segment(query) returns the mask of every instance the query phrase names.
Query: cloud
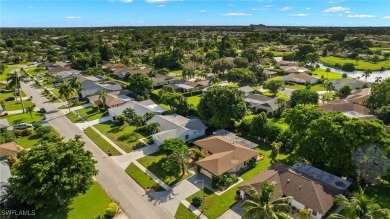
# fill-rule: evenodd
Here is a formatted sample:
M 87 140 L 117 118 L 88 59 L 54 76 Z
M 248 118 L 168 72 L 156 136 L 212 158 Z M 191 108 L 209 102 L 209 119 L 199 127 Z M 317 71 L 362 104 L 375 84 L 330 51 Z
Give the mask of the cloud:
M 343 12 L 351 10 L 347 7 L 332 7 L 330 8 L 326 9 L 322 12 L 328 13 L 341 12 Z
M 203 9 L 198 11 L 201 13 L 204 13 L 208 11 Z
M 344 2 L 344 0 L 329 0 L 328 3 L 333 4 Z
M 265 5 L 264 7 L 258 8 L 253 8 L 250 10 L 256 11 L 260 11 L 267 10 L 271 9 L 272 5 Z
M 250 16 L 251 14 L 244 13 L 240 12 L 234 12 L 230 13 L 222 14 L 222 16 Z
M 384 17 L 382 18 L 384 19 L 390 19 L 390 16 L 386 16 Z
M 281 11 L 287 11 L 292 10 L 292 7 L 284 7 L 277 10 Z
M 134 0 L 119 0 L 122 2 L 126 3 L 130 3 Z
M 309 7 L 307 7 L 306 10 L 311 10 L 311 8 Z
M 290 14 L 290 16 L 297 17 L 304 17 L 309 15 L 307 14 L 299 13 L 301 14 Z
M 237 6 L 234 4 L 229 4 L 226 6 Z
M 157 7 L 161 8 L 167 6 L 165 5 L 158 5 Z
M 148 3 L 163 3 L 175 1 L 183 1 L 181 0 L 144 0 Z
M 355 15 L 348 15 L 345 17 L 350 18 L 372 18 L 377 17 L 373 15 L 369 15 L 359 14 L 361 15 L 357 14 L 353 14 Z
M 80 19 L 83 17 L 77 16 L 68 16 L 64 18 L 68 19 Z

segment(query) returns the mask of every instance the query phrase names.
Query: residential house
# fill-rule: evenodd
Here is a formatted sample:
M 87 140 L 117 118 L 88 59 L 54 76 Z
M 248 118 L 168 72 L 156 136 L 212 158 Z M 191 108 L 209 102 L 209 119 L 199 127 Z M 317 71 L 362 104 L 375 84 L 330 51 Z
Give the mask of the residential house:
M 310 73 L 310 69 L 309 71 L 307 68 L 295 66 L 282 66 L 281 68 L 284 72 L 288 74 L 295 73 L 299 74 L 300 73 Z
M 297 163 L 292 167 L 282 163 L 278 162 L 247 181 L 238 187 L 240 191 L 240 196 L 244 199 L 251 195 L 246 193 L 249 187 L 253 187 L 259 191 L 263 182 L 275 183 L 275 194 L 276 198 L 288 196 L 293 197 L 288 202 L 288 204 L 297 209 L 308 208 L 311 217 L 318 219 L 321 219 L 329 210 L 334 205 L 334 196 L 341 194 L 345 194 L 351 182 L 304 163 Z
M 361 105 L 353 103 L 351 103 L 345 100 L 335 100 L 323 105 L 319 107 L 322 111 L 327 112 L 341 112 L 345 115 L 352 118 L 359 118 L 369 120 L 375 120 L 377 116 L 371 115 L 371 114 L 369 109 Z
M 267 78 L 272 78 L 277 76 L 278 73 L 274 71 L 266 70 L 267 69 L 263 70 L 263 73 L 267 75 L 269 77 Z
M 170 84 L 174 84 L 177 83 L 177 79 L 173 77 L 160 74 L 158 74 L 154 77 L 152 77 L 153 84 L 156 88 L 156 86 L 161 86 Z
M 18 151 L 18 147 L 22 147 L 18 145 L 14 142 L 7 142 L 9 143 L 0 144 L 0 158 L 2 158 L 6 157 L 10 154 L 13 153 L 17 153 Z
M 244 87 L 239 87 L 238 90 L 243 92 L 245 96 L 249 95 L 250 94 L 254 94 L 254 89 L 249 86 L 242 86 Z
M 233 133 L 223 129 L 220 130 L 214 131 L 213 134 L 216 135 L 223 137 L 232 141 L 235 143 L 239 144 L 248 148 L 253 149 L 257 147 L 259 145 L 257 144 L 240 137 Z
M 187 81 L 183 81 L 176 84 L 173 84 L 172 86 L 176 92 L 189 92 L 197 90 L 203 89 L 209 86 L 209 80 L 205 80 L 203 81 L 195 82 Z
M 55 68 L 62 68 L 69 67 L 70 65 L 70 63 L 66 62 L 62 62 L 58 61 L 54 63 L 46 63 L 42 66 L 47 70 L 49 70 Z
M 135 93 L 133 93 L 127 90 L 118 90 L 120 91 L 115 91 L 107 93 L 107 95 L 105 98 L 105 105 L 109 108 L 116 107 L 121 105 L 129 101 L 131 101 L 134 99 L 130 96 Z M 103 104 L 103 100 L 101 99 L 99 95 L 94 95 L 88 97 L 90 103 L 99 105 Z
M 135 101 L 129 101 L 120 106 L 114 107 L 108 109 L 109 115 L 115 118 L 120 115 L 123 114 L 123 111 L 129 108 L 133 109 L 136 115 L 141 116 L 145 115 L 147 113 L 152 113 L 155 115 L 160 115 L 167 111 L 166 109 L 161 107 L 149 99 L 150 100 L 139 101 L 141 102 Z
M 31 58 L 31 61 L 34 62 L 40 63 L 41 62 L 45 59 L 44 58 L 43 56 L 35 56 Z
M 258 59 L 258 64 L 265 64 L 273 62 L 271 61 L 273 60 L 269 58 L 265 58 L 261 57 L 259 58 Z
M 355 103 L 358 104 L 363 105 L 365 101 L 371 94 L 371 88 L 364 88 L 360 90 L 357 90 L 353 92 L 349 95 L 347 96 L 346 100 L 351 103 Z
M 352 88 L 352 90 L 358 89 L 362 89 L 365 85 L 366 83 L 362 81 L 352 79 L 348 79 L 345 78 L 338 80 L 330 80 L 329 83 L 330 83 L 334 86 L 334 90 L 337 91 L 339 91 L 341 87 L 342 87 L 347 84 L 349 84 Z
M 60 67 L 56 68 L 53 68 L 48 70 L 48 74 L 55 78 L 54 81 L 55 82 L 60 82 L 67 78 L 71 77 L 72 76 L 76 76 L 81 74 L 81 72 L 72 68 L 68 67 Z
M 11 178 L 12 175 L 11 174 L 10 167 L 7 160 L 2 160 L 4 161 L 0 161 L 0 196 L 3 197 L 6 193 L 7 192 L 5 187 L 4 186 L 8 185 L 8 179 Z M 1 199 L 0 200 L 0 205 L 4 203 L 7 200 Z
M 10 127 L 9 123 L 7 119 L 0 119 L 0 130 L 7 129 Z M 2 107 L 0 104 L 0 116 L 1 114 Z
M 245 97 L 245 101 L 248 109 L 255 113 L 259 111 L 264 111 L 269 115 L 273 115 L 279 108 L 278 104 L 274 103 L 276 102 L 276 98 L 269 97 L 259 94 L 250 94 Z
M 278 61 L 276 65 L 276 67 L 282 68 L 280 67 L 284 66 L 294 66 L 298 67 L 298 63 L 297 62 L 283 61 Z
M 227 138 L 220 136 L 216 135 L 207 138 L 195 141 L 194 145 L 200 148 L 203 153 L 208 155 L 204 158 L 199 160 L 195 163 L 201 168 L 200 173 L 202 173 L 210 178 L 214 176 L 220 177 L 225 173 L 231 173 L 235 174 L 246 169 L 248 164 L 252 159 L 256 160 L 259 154 L 256 150 L 250 149 L 231 140 Z
M 320 80 L 319 78 L 308 75 L 310 74 L 304 73 L 292 73 L 285 76 L 283 76 L 283 81 L 288 82 L 302 83 L 306 83 L 315 84 L 319 82 Z
M 156 145 L 161 145 L 165 139 L 179 138 L 185 141 L 189 141 L 200 137 L 205 135 L 205 131 L 207 127 L 206 127 L 200 119 L 196 118 L 187 118 L 177 114 L 170 115 L 159 115 L 155 116 L 146 123 L 148 124 L 156 122 L 160 124 L 160 132 L 156 134 L 152 135 L 152 137 Z
M 97 94 L 102 90 L 104 90 L 108 92 L 122 90 L 122 89 L 121 85 L 115 82 L 98 82 L 90 80 L 85 77 L 81 76 L 78 76 L 78 80 L 81 84 L 82 85 L 82 89 L 81 94 L 83 98 L 85 98 L 89 96 Z

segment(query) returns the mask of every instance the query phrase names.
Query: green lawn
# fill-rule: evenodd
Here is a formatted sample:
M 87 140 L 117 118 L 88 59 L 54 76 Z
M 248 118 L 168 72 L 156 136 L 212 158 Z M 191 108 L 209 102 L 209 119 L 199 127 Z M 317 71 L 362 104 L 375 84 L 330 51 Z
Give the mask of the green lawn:
M 17 69 L 21 66 L 19 65 L 9 65 L 5 70 L 3 73 L 3 74 L 0 75 L 0 81 L 5 81 L 7 78 L 9 72 L 13 70 Z
M 42 137 L 38 136 L 34 133 L 33 135 L 21 137 L 16 140 L 17 144 L 18 144 L 24 148 L 33 148 L 37 146 L 38 146 L 38 142 L 42 139 Z M 51 133 L 57 133 L 52 127 L 51 129 Z
M 154 174 L 169 186 L 175 185 L 177 183 L 182 180 L 191 176 L 191 174 L 189 173 L 183 177 L 181 175 L 177 177 L 178 176 L 170 176 L 166 175 L 162 169 L 162 163 L 164 163 L 167 159 L 167 155 L 164 154 L 160 152 L 155 152 L 157 153 L 154 153 L 139 159 L 139 163 L 141 164 Z
M 326 70 L 320 68 L 316 68 L 315 71 L 312 72 L 312 76 L 314 77 L 321 78 L 321 76 L 324 76 L 324 79 L 334 80 L 338 79 L 342 79 L 342 74 L 337 73 L 333 72 L 326 72 Z
M 198 217 L 193 213 L 185 206 L 181 203 L 180 203 L 176 213 L 175 216 L 176 219 L 195 219 Z
M 67 207 L 61 208 L 54 203 L 50 206 L 48 206 L 42 210 L 38 210 L 36 215 L 30 218 L 36 219 L 40 219 L 44 218 L 51 219 L 76 219 L 95 218 L 100 215 L 105 215 L 105 210 L 111 201 L 110 197 L 107 194 L 99 184 L 96 181 L 91 187 L 85 194 L 81 194 L 73 200 L 71 204 Z
M 63 101 L 66 101 L 65 97 L 62 97 L 60 98 L 59 89 L 58 88 L 54 88 L 51 90 L 50 91 L 56 95 L 56 96 Z
M 380 70 L 383 66 L 385 69 L 389 69 L 390 67 L 390 60 L 382 61 L 375 64 L 376 63 L 368 62 L 363 60 L 359 60 L 356 65 L 356 59 L 342 58 L 332 56 L 328 56 L 326 57 L 322 57 L 321 56 L 320 61 L 324 63 L 324 65 L 334 67 L 337 63 L 341 65 L 345 64 L 346 63 L 351 63 L 355 64 L 355 69 L 360 70 Z
M 97 133 L 90 127 L 89 127 L 85 129 L 84 132 L 93 142 L 107 154 L 111 156 L 123 155 L 121 153 L 108 142 Z
M 87 121 L 90 121 L 98 119 L 103 117 L 106 112 L 96 111 L 98 110 L 91 107 L 87 107 L 87 108 L 80 109 L 76 111 L 77 113 Z
M 278 92 L 277 95 L 277 97 L 279 97 L 287 99 L 290 97 L 280 92 Z M 261 93 L 265 96 L 274 97 L 274 94 L 268 91 Z
M 187 98 L 187 102 L 192 105 L 193 105 L 196 109 L 199 104 L 202 97 L 201 93 L 200 95 L 192 96 L 191 96 Z
M 266 52 L 271 52 L 274 56 L 275 57 L 281 57 L 285 55 L 292 54 L 292 52 L 288 52 L 274 51 L 268 51 Z
M 390 47 L 370 47 L 369 49 L 372 51 L 385 50 L 390 51 Z
M 28 68 L 27 71 L 28 73 L 34 76 L 36 76 L 38 73 L 43 74 L 47 73 L 47 71 L 46 70 L 42 70 L 38 72 L 35 71 L 36 68 Z
M 80 119 L 74 112 L 69 112 L 71 113 L 67 113 L 66 116 L 66 117 L 72 121 L 74 123 L 80 123 L 84 121 Z
M 137 182 L 143 189 L 152 188 L 156 191 L 164 191 L 166 190 L 162 187 L 151 178 L 134 164 L 132 163 L 126 168 L 125 172 Z
M 41 121 L 45 119 L 44 115 L 43 115 L 40 113 L 34 111 L 33 113 L 32 111 L 32 118 L 31 118 L 29 113 L 19 114 L 10 115 L 3 117 L 0 118 L 4 119 L 8 119 L 9 124 L 11 125 L 15 125 L 21 123 L 32 123 Z
M 22 105 L 19 101 L 21 100 L 18 98 L 14 101 L 4 102 L 5 110 L 8 111 L 18 110 L 22 110 Z M 28 107 L 30 107 L 34 105 L 32 101 L 24 100 L 23 101 L 25 109 Z
M 273 118 L 269 119 L 269 120 L 277 125 L 284 130 L 288 129 L 289 125 L 288 127 L 288 124 L 285 123 L 283 118 Z
M 113 121 L 108 121 L 106 122 L 95 125 L 96 128 L 105 135 L 111 140 L 125 151 L 129 153 L 129 152 L 133 151 L 133 147 L 138 143 L 139 143 L 138 139 L 142 138 L 145 137 L 138 133 L 136 133 L 136 139 L 131 139 L 130 134 L 135 133 L 136 127 L 125 124 L 121 126 L 116 125 Z

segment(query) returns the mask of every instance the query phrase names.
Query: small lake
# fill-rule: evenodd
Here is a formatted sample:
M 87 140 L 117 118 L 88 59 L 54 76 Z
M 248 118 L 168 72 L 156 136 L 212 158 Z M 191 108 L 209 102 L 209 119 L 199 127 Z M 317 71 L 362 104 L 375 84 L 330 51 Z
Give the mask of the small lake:
M 320 63 L 319 64 L 320 68 L 325 70 L 328 68 L 329 68 L 331 72 L 342 74 L 346 73 L 349 76 L 353 78 L 357 78 L 360 77 L 360 80 L 366 81 L 365 80 L 364 76 L 363 78 L 362 76 L 364 72 L 365 71 L 361 71 L 357 70 L 353 72 L 346 72 L 342 70 L 333 68 L 332 67 L 328 67 Z M 377 77 L 382 77 L 382 81 L 383 80 L 387 78 L 390 78 L 390 70 L 387 70 L 383 71 L 372 71 L 372 73 L 367 79 L 368 82 L 373 82 L 375 81 Z M 276 61 L 282 61 L 282 57 L 274 57 Z

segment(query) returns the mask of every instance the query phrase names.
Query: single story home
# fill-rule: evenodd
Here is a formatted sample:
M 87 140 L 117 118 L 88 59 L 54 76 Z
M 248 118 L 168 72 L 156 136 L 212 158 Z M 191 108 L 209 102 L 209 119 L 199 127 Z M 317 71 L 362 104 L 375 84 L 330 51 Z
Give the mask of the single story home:
M 246 169 L 248 166 L 249 161 L 253 159 L 257 160 L 259 154 L 256 150 L 250 149 L 231 140 L 221 136 L 215 135 L 210 137 L 195 141 L 194 145 L 200 148 L 204 154 L 208 154 L 205 158 L 199 160 L 195 163 L 201 168 L 200 173 L 202 173 L 210 178 L 214 176 L 218 177 L 226 173 L 232 173 L 234 174 Z
M 65 68 L 70 66 L 70 63 L 66 62 L 56 61 L 58 62 L 50 63 L 46 63 L 42 66 L 47 70 L 49 70 L 55 68 Z
M 160 132 L 152 135 L 152 137 L 156 145 L 161 145 L 165 139 L 179 138 L 185 141 L 189 141 L 200 137 L 205 135 L 205 131 L 207 128 L 201 120 L 197 118 L 187 118 L 177 114 L 173 114 L 171 115 L 157 115 L 148 121 L 147 120 L 147 124 L 154 123 L 156 122 L 160 124 Z
M 351 182 L 304 163 L 297 163 L 292 167 L 282 163 L 277 162 L 266 170 L 261 172 L 238 187 L 240 191 L 240 196 L 244 199 L 248 198 L 249 194 L 247 194 L 248 188 L 253 187 L 260 191 L 262 183 L 266 182 L 271 183 L 275 183 L 275 196 L 278 197 L 290 196 L 294 197 L 288 201 L 288 204 L 297 209 L 308 208 L 310 213 L 310 216 L 317 219 L 321 219 L 329 210 L 334 205 L 334 196 L 341 194 L 345 194 Z
M 250 95 L 248 94 L 252 94 L 254 93 L 254 89 L 249 86 L 242 86 L 244 87 L 239 87 L 238 90 L 243 92 L 245 96 Z
M 177 83 L 177 79 L 173 77 L 160 74 L 158 74 L 154 77 L 152 77 L 153 84 L 156 88 L 156 86 L 160 86 L 164 85 L 173 84 Z
M 105 105 L 109 108 L 116 107 L 121 105 L 129 101 L 132 101 L 133 99 L 131 96 L 133 93 L 127 90 L 118 90 L 120 91 L 115 91 L 107 93 L 107 95 L 105 98 Z M 94 95 L 88 97 L 90 103 L 99 105 L 103 104 L 103 101 L 100 97 L 99 99 L 99 95 Z
M 320 80 L 320 78 L 314 77 L 306 73 L 292 73 L 285 76 L 283 76 L 283 81 L 288 82 L 303 83 L 301 84 L 307 83 L 307 82 L 311 84 L 315 84 L 319 82 Z
M 167 111 L 166 109 L 161 107 L 153 102 L 153 101 L 149 99 L 150 100 L 139 101 L 141 102 L 135 101 L 129 101 L 120 106 L 114 107 L 108 109 L 109 115 L 115 118 L 120 115 L 124 113 L 122 112 L 128 108 L 130 108 L 134 110 L 136 115 L 141 116 L 145 115 L 147 113 L 153 113 L 154 115 L 158 115 L 162 114 Z
M 349 84 L 352 88 L 352 90 L 361 89 L 363 88 L 366 83 L 362 81 L 358 80 L 350 79 L 342 78 L 344 79 L 336 80 L 330 80 L 329 83 L 330 83 L 334 86 L 334 90 L 337 91 L 339 91 L 340 88 L 347 84 Z
M 279 108 L 278 104 L 276 104 L 276 98 L 269 97 L 259 94 L 250 94 L 245 97 L 245 101 L 247 106 L 247 108 L 251 109 L 251 111 L 255 113 L 259 111 L 259 110 L 263 110 L 267 112 L 268 115 L 273 115 Z
M 267 75 L 269 77 L 267 78 L 272 78 L 277 76 L 278 73 L 277 72 L 265 69 L 264 71 L 263 69 L 263 73 Z
M 351 103 L 345 100 L 336 100 L 329 102 L 326 104 L 319 106 L 320 109 L 325 112 L 341 112 L 345 115 L 352 118 L 359 118 L 367 120 L 375 120 L 376 118 L 377 117 L 371 114 L 369 109 L 361 105 L 357 104 Z
M 278 61 L 276 65 L 276 67 L 280 67 L 279 68 L 283 66 L 298 66 L 298 63 L 297 62 L 283 61 Z
M 351 94 L 346 97 L 346 100 L 351 103 L 361 104 L 362 105 L 365 101 L 371 94 L 371 88 L 362 88 L 364 89 L 357 90 L 351 93 Z
M 58 74 L 66 72 L 67 73 L 80 73 L 80 71 L 69 67 L 55 67 L 57 68 L 53 68 L 49 69 L 47 73 L 54 76 Z
M 17 153 L 18 151 L 18 147 L 22 147 L 18 145 L 17 146 L 16 142 L 7 142 L 9 143 L 0 144 L 0 158 L 6 157 L 10 154 L 13 153 Z
M 0 196 L 3 196 L 6 192 L 6 188 L 5 188 L 2 186 L 8 185 L 8 179 L 11 178 L 12 175 L 11 174 L 10 167 L 7 160 L 2 160 L 4 161 L 0 161 Z M 0 205 L 7 200 L 0 199 Z
M 259 145 L 255 143 L 240 137 L 233 133 L 223 129 L 215 131 L 214 130 L 213 134 L 216 135 L 223 137 L 232 141 L 235 143 L 236 143 L 251 149 L 255 148 Z
M 108 92 L 122 90 L 122 89 L 121 85 L 116 82 L 108 82 L 102 83 L 104 82 L 98 82 L 90 80 L 85 77 L 81 76 L 78 76 L 78 80 L 81 84 L 82 85 L 82 89 L 81 94 L 83 98 L 85 98 L 89 96 L 94 95 L 98 93 L 102 90 L 104 90 Z
M 209 86 L 209 80 L 205 80 L 203 81 L 195 82 L 187 81 L 183 81 L 173 85 L 172 86 L 176 92 L 189 92 L 197 90 L 203 89 Z
M 295 73 L 310 73 L 310 69 L 309 71 L 307 68 L 295 66 L 282 66 L 281 69 L 288 74 Z

